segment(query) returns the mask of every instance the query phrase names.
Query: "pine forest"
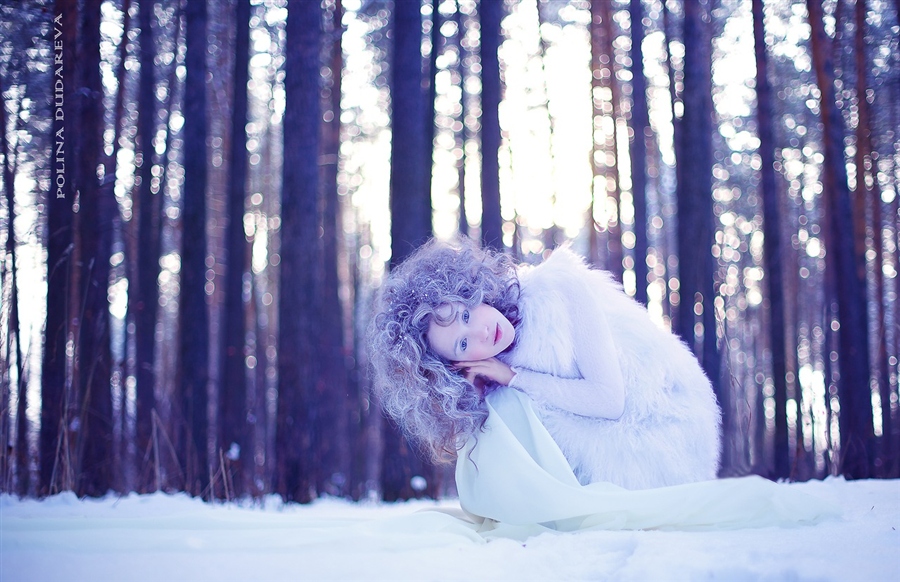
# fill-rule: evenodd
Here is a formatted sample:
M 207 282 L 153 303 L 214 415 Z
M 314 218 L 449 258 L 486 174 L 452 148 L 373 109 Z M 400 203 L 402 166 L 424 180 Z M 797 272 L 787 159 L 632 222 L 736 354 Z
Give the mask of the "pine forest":
M 165 491 L 222 500 L 278 495 L 301 504 L 323 496 L 388 500 L 455 495 L 452 466 L 430 466 L 383 413 L 373 393 L 366 336 L 377 291 L 391 269 L 424 241 L 466 235 L 526 263 L 537 264 L 563 243 L 613 275 L 658 324 L 677 333 L 704 365 L 723 412 L 722 476 L 748 475 L 799 481 L 842 475 L 849 479 L 900 477 L 900 311 L 897 306 L 900 232 L 900 29 L 898 0 L 56 0 L 0 1 L 0 277 L 0 491 L 33 498 L 72 490 L 79 496 Z

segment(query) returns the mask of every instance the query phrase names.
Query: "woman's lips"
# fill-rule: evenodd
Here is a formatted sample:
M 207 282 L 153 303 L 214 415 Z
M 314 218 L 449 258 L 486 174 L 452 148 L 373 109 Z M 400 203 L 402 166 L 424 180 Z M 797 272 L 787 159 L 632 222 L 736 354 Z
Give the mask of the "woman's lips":
M 495 330 L 494 345 L 496 345 L 502 336 L 502 332 L 500 327 L 498 323 Z

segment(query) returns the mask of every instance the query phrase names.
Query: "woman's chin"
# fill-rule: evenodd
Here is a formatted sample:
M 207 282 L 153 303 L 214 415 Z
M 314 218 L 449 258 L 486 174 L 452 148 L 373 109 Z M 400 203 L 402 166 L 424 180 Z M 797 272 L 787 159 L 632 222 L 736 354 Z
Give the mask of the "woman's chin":
M 508 344 L 504 345 L 501 349 L 498 350 L 497 354 L 506 353 L 510 351 L 514 347 L 515 341 L 515 337 L 514 334 L 511 340 L 510 340 Z

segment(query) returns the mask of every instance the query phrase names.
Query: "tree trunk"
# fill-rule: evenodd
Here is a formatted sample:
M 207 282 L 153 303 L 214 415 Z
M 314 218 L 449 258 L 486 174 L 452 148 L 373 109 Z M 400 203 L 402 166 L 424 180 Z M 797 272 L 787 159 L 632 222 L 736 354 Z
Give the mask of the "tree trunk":
M 72 186 L 72 173 L 76 160 L 72 154 L 77 133 L 74 128 L 78 118 L 74 106 L 74 66 L 76 55 L 76 0 L 57 0 L 54 5 L 53 35 L 55 48 L 52 82 L 53 106 L 53 135 L 49 165 L 51 169 L 51 187 L 45 202 L 48 217 L 47 236 L 47 309 L 41 379 L 40 478 L 39 492 L 42 496 L 60 491 L 61 475 L 69 470 L 64 461 L 69 456 L 62 451 L 66 406 L 64 401 L 67 378 L 68 303 L 73 237 L 73 221 L 72 204 L 75 192 Z
M 595 218 L 599 201 L 605 202 L 607 189 L 606 182 L 599 161 L 601 155 L 605 155 L 604 149 L 598 140 L 602 123 L 603 110 L 600 94 L 602 86 L 601 78 L 605 71 L 610 70 L 604 68 L 601 63 L 602 51 L 601 42 L 602 38 L 601 19 L 598 0 L 592 0 L 590 6 L 591 17 L 589 27 L 591 54 L 590 68 L 591 74 L 591 102 L 592 106 L 591 121 L 591 145 L 590 160 L 592 172 L 591 203 L 587 211 L 588 260 L 590 264 L 596 267 L 601 267 L 599 249 L 601 232 Z
M 13 447 L 16 459 L 16 469 L 17 491 L 20 496 L 28 495 L 30 483 L 27 437 L 27 424 L 25 414 L 27 403 L 27 387 L 21 341 L 19 314 L 19 300 L 17 274 L 17 249 L 15 231 L 15 179 L 12 160 L 18 156 L 9 142 L 8 124 L 6 103 L 0 100 L 0 152 L 3 156 L 2 180 L 7 202 L 8 225 L 7 229 L 6 252 L 10 259 L 10 299 L 8 325 L 5 336 L 8 347 L 15 337 L 15 347 L 17 395 L 17 420 L 16 441 Z M 0 409 L 5 421 L 0 423 L 0 427 L 4 432 L 1 444 L 5 446 L 9 433 L 6 421 L 9 417 L 9 412 L 5 405 Z M 15 111 L 16 117 L 15 129 L 20 129 L 21 96 Z M 0 96 L 7 88 L 6 79 L 0 78 Z M 8 462 L 7 451 L 5 447 L 0 455 Z M 9 376 L 9 369 L 0 371 L 0 374 Z M 4 405 L 9 402 L 9 394 L 5 393 Z M 8 384 L 2 388 L 8 391 L 12 385 Z M 0 479 L 6 475 L 5 471 L 0 474 Z M 8 366 L 10 362 L 4 362 L 4 367 Z
M 391 191 L 391 267 L 395 266 L 432 235 L 430 192 L 423 192 L 421 187 L 430 168 L 422 152 L 430 145 L 425 142 L 425 96 L 422 90 L 422 60 L 420 47 L 422 34 L 420 3 L 416 1 L 396 2 L 394 9 L 394 49 L 391 80 L 392 138 L 390 187 Z M 388 501 L 410 498 L 418 494 L 411 486 L 411 478 L 422 473 L 422 463 L 393 423 L 384 423 L 381 484 L 383 498 Z
M 621 237 L 621 193 L 618 151 L 618 127 L 617 120 L 619 116 L 621 100 L 620 89 L 616 74 L 614 40 L 616 31 L 612 17 L 610 3 L 605 0 L 592 0 L 592 9 L 599 3 L 599 15 L 601 20 L 602 44 L 602 50 L 608 59 L 609 75 L 603 79 L 607 79 L 611 97 L 609 113 L 613 121 L 613 130 L 611 140 L 607 145 L 608 151 L 607 155 L 612 157 L 613 162 L 611 168 L 613 183 L 613 189 L 609 193 L 613 199 L 615 215 L 611 224 L 607 225 L 607 246 L 608 254 L 607 267 L 614 275 L 618 281 L 622 280 L 624 265 L 624 252 Z
M 661 6 L 662 18 L 662 27 L 665 57 L 665 66 L 668 80 L 669 106 L 672 122 L 674 167 L 678 166 L 677 151 L 680 140 L 680 120 L 677 115 L 676 106 L 678 99 L 678 92 L 676 86 L 676 77 L 675 64 L 672 58 L 673 27 L 671 14 L 667 6 L 667 2 L 662 2 Z M 677 308 L 672 301 L 674 291 L 669 284 L 674 272 L 669 263 L 669 258 L 678 253 L 674 245 L 676 233 L 667 228 L 662 237 L 664 250 L 660 255 L 665 265 L 665 275 L 666 284 L 664 288 L 663 310 L 670 323 L 670 328 L 677 328 Z M 661 201 L 661 208 L 665 206 Z
M 340 241 L 338 233 L 343 233 L 338 186 L 338 167 L 340 144 L 340 111 L 342 60 L 341 38 L 343 33 L 341 1 L 337 0 L 330 18 L 332 24 L 329 49 L 331 80 L 326 107 L 330 113 L 330 121 L 323 127 L 322 154 L 322 223 L 320 280 L 322 284 L 320 296 L 321 306 L 322 332 L 317 350 L 321 354 L 322 372 L 316 384 L 316 399 L 327 407 L 323 419 L 323 427 L 328 427 L 329 437 L 321 440 L 319 457 L 324 470 L 320 476 L 319 490 L 340 496 L 347 496 L 350 475 L 349 406 L 347 352 L 345 348 L 343 306 L 340 299 L 339 256 Z
M 437 96 L 436 77 L 438 69 L 437 61 L 443 36 L 440 32 L 441 17 L 438 5 L 439 1 L 432 0 L 431 28 L 430 33 L 431 50 L 429 54 L 428 67 L 427 89 L 424 109 L 425 149 L 423 153 L 425 157 L 425 181 L 423 187 L 424 191 L 430 193 L 432 189 L 432 177 L 434 164 L 433 157 L 435 132 L 436 128 L 435 117 L 435 104 Z
M 728 411 L 726 393 L 721 384 L 721 364 L 718 350 L 714 300 L 715 296 L 715 261 L 711 253 L 715 232 L 712 196 L 712 150 L 711 41 L 707 24 L 710 8 L 697 2 L 685 2 L 684 7 L 684 44 L 685 48 L 683 101 L 684 105 L 681 138 L 678 148 L 678 181 L 677 189 L 680 298 L 677 332 L 695 352 L 714 387 L 723 411 Z M 695 322 L 702 325 L 702 335 L 695 333 Z
M 161 211 L 159 190 L 166 186 L 160 182 L 154 192 L 153 164 L 154 152 L 153 142 L 157 124 L 157 110 L 155 92 L 155 64 L 156 48 L 153 29 L 153 3 L 149 0 L 139 0 L 140 49 L 140 69 L 138 102 L 141 161 L 139 172 L 140 180 L 135 207 L 137 227 L 137 264 L 133 272 L 134 288 L 129 295 L 133 297 L 128 309 L 133 313 L 135 326 L 136 390 L 136 448 L 139 459 L 143 459 L 151 447 L 152 411 L 155 407 L 155 363 L 154 356 L 158 295 L 160 244 L 158 233 Z M 137 491 L 150 491 L 154 487 L 148 482 L 137 482 Z
M 761 169 L 760 196 L 763 202 L 764 263 L 767 286 L 766 310 L 769 316 L 769 338 L 772 356 L 775 407 L 775 468 L 771 478 L 786 478 L 790 475 L 786 404 L 787 400 L 785 315 L 784 292 L 784 272 L 782 263 L 781 220 L 781 196 L 777 184 L 774 165 L 776 149 L 772 94 L 768 76 L 768 59 L 766 50 L 763 5 L 762 0 L 752 0 L 752 10 L 755 45 L 756 64 L 757 118 L 759 126 Z
M 482 244 L 499 250 L 503 248 L 502 218 L 500 204 L 499 171 L 499 151 L 501 144 L 501 133 L 498 114 L 501 97 L 501 84 L 498 52 L 501 39 L 501 22 L 504 10 L 503 2 L 488 0 L 480 0 L 479 7 L 481 34 L 481 76 L 482 82 L 481 103 L 482 113 L 481 118 L 482 182 L 482 219 L 481 230 Z
M 671 15 L 667 7 L 667 1 L 662 2 L 662 13 L 664 40 L 666 55 L 666 68 L 668 79 L 668 83 L 673 129 L 673 140 L 677 147 L 680 136 L 680 120 L 676 114 L 676 106 L 678 94 L 676 88 L 676 79 L 674 63 L 672 59 L 672 48 Z
M 469 232 L 469 227 L 466 209 L 466 163 L 467 159 L 466 148 L 469 138 L 467 119 L 467 103 L 468 93 L 466 87 L 467 69 L 470 58 L 467 43 L 465 39 L 467 30 L 466 21 L 460 9 L 459 0 L 456 0 L 455 22 L 457 26 L 457 33 L 456 37 L 459 54 L 458 68 L 460 85 L 460 109 L 459 118 L 460 122 L 459 141 L 461 155 L 458 165 L 459 220 L 459 230 L 460 234 L 468 236 Z
M 210 462 L 208 448 L 209 428 L 208 424 L 209 320 L 206 289 L 207 221 L 206 192 L 208 180 L 207 171 L 207 97 L 206 88 L 207 66 L 207 9 L 206 0 L 187 2 L 185 10 L 186 32 L 184 115 L 184 183 L 182 228 L 180 320 L 179 324 L 180 346 L 179 371 L 183 425 L 186 429 L 182 440 L 186 479 L 185 490 L 193 495 L 206 495 L 210 480 Z
M 79 191 L 80 233 L 80 280 L 83 285 L 79 317 L 77 357 L 80 361 L 79 393 L 80 399 L 80 462 L 76 490 L 79 495 L 102 496 L 110 490 L 113 476 L 112 407 L 110 384 L 112 357 L 110 349 L 108 285 L 115 201 L 110 190 L 102 188 L 97 177 L 97 168 L 101 161 L 103 148 L 103 90 L 100 76 L 101 0 L 87 0 L 83 8 L 78 63 L 78 78 L 80 136 L 78 158 L 77 187 Z
M 124 119 L 125 77 L 131 21 L 130 13 L 132 0 L 124 0 L 122 5 L 123 17 L 123 31 L 118 48 L 118 62 L 116 72 L 116 93 L 113 109 L 113 136 L 111 152 L 104 162 L 105 169 L 100 194 L 103 200 L 112 200 L 109 210 L 109 219 L 113 230 L 110 242 L 110 254 L 114 244 L 113 239 L 119 244 L 127 245 L 127 241 L 123 241 L 122 230 L 122 223 L 115 199 L 115 189 L 117 169 L 117 162 Z M 120 391 L 118 406 L 114 405 L 112 409 L 118 413 L 112 420 L 114 447 L 112 455 L 113 467 L 113 488 L 118 491 L 128 491 L 133 490 L 130 477 L 130 470 L 126 469 L 127 447 L 122 429 L 126 426 L 126 411 L 124 391 Z M 111 362 L 111 375 L 122 385 L 124 363 L 120 357 Z M 120 353 L 127 353 L 127 331 L 124 340 L 119 346 Z M 110 277 L 123 276 L 110 270 Z M 131 253 L 125 252 L 126 257 Z
M 877 477 L 889 477 L 889 460 L 894 454 L 890 437 L 892 420 L 890 415 L 891 401 L 890 373 L 888 366 L 887 341 L 885 330 L 885 306 L 887 302 L 883 271 L 884 261 L 884 248 L 882 199 L 876 163 L 872 156 L 872 119 L 867 95 L 869 86 L 867 77 L 870 66 L 865 38 L 866 30 L 866 0 L 857 0 L 855 7 L 856 30 L 854 47 L 856 62 L 856 88 L 858 107 L 858 119 L 856 135 L 857 145 L 856 159 L 857 173 L 857 186 L 856 197 L 871 201 L 873 245 L 875 253 L 873 269 L 874 281 L 874 323 L 873 336 L 875 340 L 875 371 L 881 399 L 882 436 L 878 450 L 879 458 L 877 462 Z M 870 185 L 867 176 L 872 180 Z
M 392 250 L 391 266 L 398 264 L 411 252 L 432 235 L 430 193 L 421 191 L 421 186 L 425 181 L 424 175 L 431 169 L 425 166 L 422 151 L 426 149 L 424 123 L 424 94 L 422 90 L 421 25 L 421 16 L 418 2 L 397 2 L 394 11 L 394 60 L 392 64 L 391 97 L 392 120 L 391 189 L 391 213 L 394 218 L 391 228 Z
M 244 231 L 244 219 L 247 173 L 247 137 L 249 58 L 250 53 L 249 40 L 251 5 L 249 0 L 238 0 L 235 19 L 234 96 L 232 116 L 225 240 L 226 258 L 223 322 L 222 370 L 219 399 L 219 443 L 229 468 L 228 475 L 223 475 L 233 496 L 240 497 L 247 491 L 249 473 L 247 469 L 251 467 L 253 457 L 251 428 L 247 422 L 247 369 L 245 363 L 245 325 L 244 278 L 249 250 Z
M 293 2 L 289 7 L 286 29 L 285 72 L 285 94 L 287 102 L 293 104 L 285 110 L 282 201 L 280 297 L 278 311 L 279 338 L 278 357 L 278 393 L 275 490 L 287 501 L 310 502 L 314 496 L 318 475 L 314 455 L 316 448 L 316 429 L 320 428 L 315 397 L 317 370 L 313 340 L 322 331 L 315 326 L 317 309 L 315 280 L 319 225 L 317 207 L 319 176 L 318 164 L 320 132 L 320 62 L 321 10 L 317 2 Z
M 155 434 L 159 436 L 162 422 L 167 422 L 169 432 L 163 432 L 164 439 L 158 441 L 154 438 L 152 455 L 156 464 L 155 489 L 173 490 L 177 485 L 186 489 L 181 461 L 177 456 L 178 442 L 185 423 L 178 418 L 181 394 L 180 388 L 175 383 L 178 374 L 176 361 L 179 337 L 176 322 L 172 330 L 164 329 L 163 341 L 155 345 L 159 347 L 158 358 L 162 376 L 156 378 L 156 383 L 163 392 L 170 394 L 169 398 L 156 403 L 157 408 L 150 411 L 151 426 L 155 425 Z M 157 242 L 157 253 L 159 253 L 167 221 L 163 213 L 164 197 L 168 182 L 170 158 L 174 161 L 177 156 L 170 154 L 177 131 L 173 127 L 173 113 L 176 103 L 183 102 L 184 84 L 178 80 L 177 73 L 180 65 L 174 58 L 169 67 L 166 83 L 167 96 L 164 108 L 167 114 L 162 124 L 165 128 L 164 153 L 161 162 L 160 190 L 157 202 L 157 223 L 152 234 Z M 174 29 L 171 42 L 173 47 L 178 47 L 185 27 L 183 9 L 178 9 L 173 20 Z M 158 258 L 155 268 L 159 269 Z M 176 475 L 181 481 L 174 481 Z M 167 346 L 171 341 L 175 346 Z M 166 378 L 167 373 L 174 378 Z M 159 316 L 168 319 L 167 315 Z M 166 417 L 161 419 L 160 414 Z
M 837 271 L 837 296 L 840 325 L 839 337 L 840 395 L 841 410 L 840 417 L 841 466 L 843 475 L 849 479 L 870 477 L 875 454 L 872 415 L 866 309 L 865 264 L 854 248 L 854 213 L 852 208 L 843 150 L 843 123 L 840 112 L 836 105 L 832 62 L 823 23 L 822 7 L 818 0 L 806 0 L 811 28 L 812 58 L 821 95 L 820 103 L 824 146 L 823 182 L 825 203 L 829 208 L 834 246 L 829 252 L 834 254 L 834 261 Z
M 636 284 L 635 299 L 643 304 L 647 304 L 648 269 L 647 264 L 647 154 L 646 139 L 650 129 L 648 105 L 646 95 L 646 80 L 643 67 L 642 44 L 644 36 L 642 21 L 643 17 L 642 0 L 630 0 L 631 32 L 632 109 L 631 122 L 633 133 L 631 148 L 632 193 L 634 212 L 633 232 L 635 236 L 634 257 L 634 267 Z

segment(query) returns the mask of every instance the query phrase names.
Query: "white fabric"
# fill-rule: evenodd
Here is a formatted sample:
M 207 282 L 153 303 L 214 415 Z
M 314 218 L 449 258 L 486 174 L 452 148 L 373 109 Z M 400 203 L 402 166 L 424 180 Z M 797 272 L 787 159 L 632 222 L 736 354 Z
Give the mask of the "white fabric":
M 838 513 L 834 506 L 823 500 L 757 477 L 706 481 L 655 489 L 627 490 L 609 483 L 580 484 L 562 453 L 535 413 L 527 396 L 511 388 L 500 388 L 487 396 L 489 415 L 483 431 L 472 437 L 460 452 L 456 468 L 456 481 L 462 508 L 480 523 L 482 533 L 523 538 L 546 529 L 569 531 L 584 529 L 666 529 L 689 530 L 727 529 L 810 523 Z
M 720 413 L 710 383 L 692 353 L 675 335 L 653 323 L 645 309 L 626 295 L 607 273 L 589 269 L 582 259 L 563 246 L 537 267 L 523 267 L 519 274 L 521 288 L 520 317 L 514 349 L 498 356 L 518 372 L 510 386 L 529 394 L 538 417 L 562 451 L 580 483 L 609 482 L 630 489 L 653 488 L 715 478 L 718 467 Z

